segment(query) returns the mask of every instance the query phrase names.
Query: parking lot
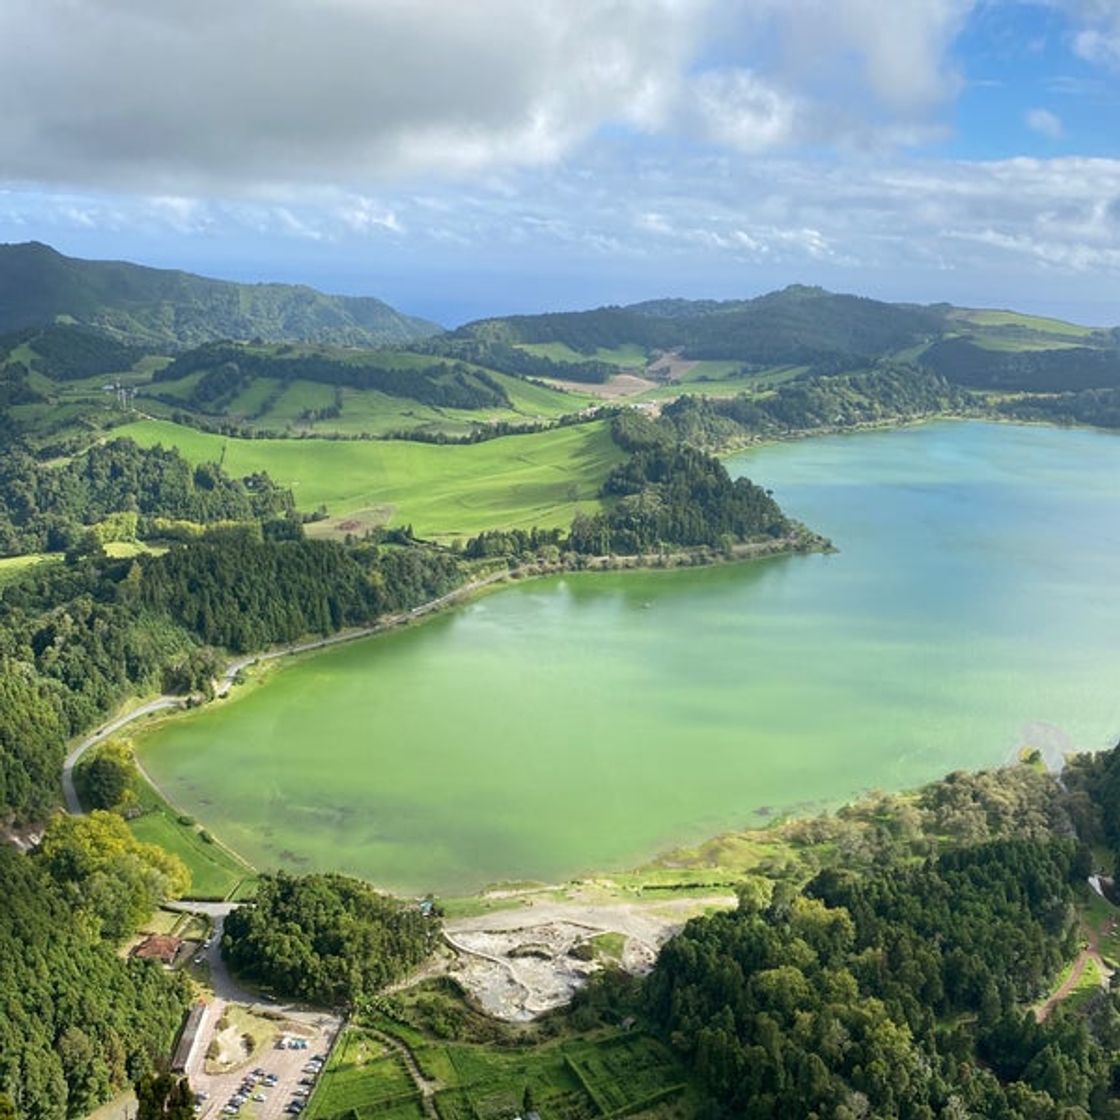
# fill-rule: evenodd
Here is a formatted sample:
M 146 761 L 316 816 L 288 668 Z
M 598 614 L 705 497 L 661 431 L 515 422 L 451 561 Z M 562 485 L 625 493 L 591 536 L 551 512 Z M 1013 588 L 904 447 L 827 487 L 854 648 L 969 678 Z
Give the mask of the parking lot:
M 328 1015 L 314 1016 L 301 1013 L 298 1020 L 277 1016 L 275 1021 L 276 1037 L 263 1049 L 259 1048 L 242 1062 L 220 1073 L 208 1073 L 205 1055 L 226 1007 L 224 1001 L 216 1001 L 207 1010 L 204 1039 L 188 1072 L 191 1087 L 201 1099 L 197 1114 L 200 1120 L 290 1120 L 301 1111 L 312 1090 L 340 1026 L 339 1019 Z

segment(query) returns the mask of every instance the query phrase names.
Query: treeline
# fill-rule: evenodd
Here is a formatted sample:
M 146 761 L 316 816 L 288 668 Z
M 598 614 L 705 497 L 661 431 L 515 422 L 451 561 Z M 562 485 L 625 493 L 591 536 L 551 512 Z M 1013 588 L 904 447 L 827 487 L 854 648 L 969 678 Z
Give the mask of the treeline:
M 51 834 L 51 855 L 30 857 L 0 843 L 0 1077 L 0 1113 L 7 1098 L 20 1120 L 60 1120 L 84 1116 L 165 1060 L 183 1017 L 189 993 L 184 977 L 166 974 L 154 963 L 118 957 L 113 942 L 99 934 L 99 922 L 91 922 L 90 898 L 112 909 L 116 888 L 131 871 L 143 876 L 145 867 L 118 851 L 105 853 L 106 863 L 117 858 L 122 877 L 81 865 L 81 844 L 67 855 L 67 844 Z
M 1087 871 L 1087 852 L 1068 839 L 1042 841 L 1008 840 L 952 851 L 916 866 L 893 862 L 859 874 L 824 872 L 801 893 L 780 882 L 765 905 L 745 896 L 739 910 L 693 921 L 663 951 L 642 993 L 643 1006 L 657 1026 L 690 1063 L 719 1115 L 798 1120 L 809 1118 L 980 1116 L 1015 1120 L 1118 1116 L 1120 1109 L 1112 1098 L 1115 1045 L 1120 1037 L 1120 1009 L 1115 996 L 1101 996 L 1090 1027 L 1059 1012 L 1040 1025 L 1023 1005 L 1038 997 L 1076 945 L 1071 885 Z
M 558 361 L 543 355 L 537 355 L 512 344 L 503 332 L 474 334 L 468 326 L 450 335 L 444 335 L 412 345 L 411 350 L 420 353 L 438 355 L 483 366 L 499 372 L 527 378 L 546 378 L 591 383 L 604 383 L 618 372 L 617 366 L 588 357 L 582 360 Z M 595 346 L 586 351 L 593 354 Z
M 144 564 L 137 597 L 142 609 L 170 618 L 204 643 L 243 653 L 311 634 L 328 634 L 440 596 L 457 586 L 462 577 L 458 563 L 448 554 L 420 547 L 379 549 L 363 544 L 347 547 L 330 542 L 301 540 L 279 544 L 255 540 L 249 534 L 237 533 L 219 544 L 203 543 L 175 549 L 154 562 Z
M 1049 395 L 1028 395 L 999 402 L 996 407 L 1001 414 L 1011 418 L 1037 422 L 1090 425 L 1103 428 L 1120 428 L 1120 388 L 1086 390 L 1074 393 L 1060 393 Z
M 742 394 L 729 398 L 684 396 L 662 408 L 662 419 L 682 441 L 701 447 L 722 447 L 743 438 L 849 427 L 971 409 L 974 405 L 971 395 L 936 373 L 905 363 L 883 362 L 865 371 L 787 382 L 767 394 Z
M 376 352 L 344 360 L 316 354 L 285 354 L 284 347 L 273 353 L 263 353 L 228 343 L 211 343 L 181 355 L 154 376 L 153 385 L 174 381 L 201 370 L 203 374 L 191 390 L 186 402 L 203 411 L 221 414 L 256 378 L 269 378 L 284 382 L 302 380 L 363 390 L 373 390 L 437 407 L 468 409 L 510 407 L 510 401 L 502 385 L 484 370 L 472 368 L 461 361 L 436 363 L 419 368 L 402 368 L 377 364 Z M 184 404 L 182 397 L 168 397 L 169 404 Z
M 0 336 L 0 362 L 10 359 L 16 350 L 24 348 L 28 358 L 26 367 L 51 379 L 63 381 L 129 371 L 148 350 L 120 342 L 92 329 L 56 323 L 46 327 L 25 329 Z
M 449 555 L 420 546 L 402 547 L 349 546 L 321 541 L 262 539 L 259 529 L 219 530 L 160 556 L 142 556 L 128 560 L 95 559 L 34 570 L 0 590 L 0 820 L 12 817 L 41 819 L 58 800 L 60 770 L 68 738 L 94 725 L 127 696 L 165 689 L 178 692 L 204 689 L 220 659 L 214 647 L 240 652 L 369 622 L 385 612 L 403 610 L 448 592 L 462 580 L 459 564 Z
M 955 383 L 971 387 L 1007 391 L 1066 393 L 1089 389 L 1120 388 L 1120 348 L 1073 347 L 1038 350 L 994 350 L 983 348 L 966 339 L 945 339 L 928 348 L 921 356 L 922 365 L 939 373 Z
M 254 900 L 231 913 L 225 922 L 222 949 L 224 957 L 237 973 L 280 994 L 321 1005 L 353 1007 L 422 962 L 431 952 L 439 931 L 438 919 L 409 904 L 379 893 L 359 880 L 335 874 L 292 877 L 282 872 L 261 878 Z
M 87 530 L 116 514 L 132 514 L 141 519 L 161 518 L 202 523 L 257 520 L 286 513 L 294 506 L 290 492 L 277 488 L 263 472 L 238 481 L 229 477 L 215 464 L 190 465 L 176 450 L 158 447 L 143 449 L 129 439 L 118 439 L 94 447 L 57 468 L 46 467 L 28 452 L 17 448 L 0 455 L 0 555 L 72 549 Z M 131 522 L 131 533 L 146 536 L 150 527 Z

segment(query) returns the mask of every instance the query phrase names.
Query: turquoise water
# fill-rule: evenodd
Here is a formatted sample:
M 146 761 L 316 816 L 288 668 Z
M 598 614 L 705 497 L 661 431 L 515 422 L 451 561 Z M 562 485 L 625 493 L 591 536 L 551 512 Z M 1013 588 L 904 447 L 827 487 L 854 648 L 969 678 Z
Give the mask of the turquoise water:
M 867 788 L 905 788 L 958 768 L 1000 763 L 1026 744 L 1100 749 L 1120 736 L 1120 604 L 1115 575 L 1120 546 L 1120 438 L 1089 431 L 968 423 L 937 424 L 764 447 L 729 461 L 729 468 L 770 487 L 788 512 L 832 538 L 840 551 L 701 570 L 565 576 L 514 586 L 418 627 L 316 655 L 285 668 L 235 702 L 168 723 L 141 744 L 145 765 L 171 796 L 260 866 L 347 870 L 398 890 L 465 891 L 501 879 L 548 879 L 631 865 L 671 846 L 763 821 L 774 812 L 834 804 Z

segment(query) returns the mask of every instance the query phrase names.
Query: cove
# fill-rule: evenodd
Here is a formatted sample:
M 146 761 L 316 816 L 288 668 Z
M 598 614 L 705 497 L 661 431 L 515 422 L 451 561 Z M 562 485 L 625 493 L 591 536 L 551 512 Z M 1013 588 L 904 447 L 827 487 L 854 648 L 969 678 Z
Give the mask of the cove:
M 832 806 L 868 788 L 907 788 L 957 768 L 1001 764 L 1023 745 L 1099 750 L 1120 733 L 1120 599 L 1115 586 L 1120 540 L 1120 438 L 1100 432 L 968 422 L 946 422 L 763 447 L 728 460 L 729 469 L 771 488 L 787 512 L 833 539 L 839 552 L 684 571 L 568 575 L 513 586 L 420 625 L 304 658 L 279 670 L 236 700 L 162 723 L 137 742 L 145 768 L 170 797 L 262 868 L 346 871 L 401 892 L 466 892 L 500 880 L 557 878 L 632 865 L 665 849 L 790 812 Z

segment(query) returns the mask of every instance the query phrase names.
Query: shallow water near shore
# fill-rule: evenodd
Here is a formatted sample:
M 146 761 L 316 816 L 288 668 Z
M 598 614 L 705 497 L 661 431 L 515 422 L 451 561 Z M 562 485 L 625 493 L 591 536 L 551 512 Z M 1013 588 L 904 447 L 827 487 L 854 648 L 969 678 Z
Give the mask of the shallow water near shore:
M 1120 603 L 1116 575 L 1120 544 L 1120 437 L 1098 432 L 969 422 L 943 423 L 766 446 L 728 460 L 728 468 L 772 489 L 786 511 L 833 540 L 839 552 L 684 571 L 568 575 L 513 586 L 414 627 L 327 651 L 280 669 L 236 701 L 169 721 L 138 739 L 144 766 L 170 797 L 260 867 L 348 871 L 399 891 L 462 893 L 499 880 L 558 878 L 626 866 L 728 829 L 764 824 L 773 814 L 836 804 L 868 788 L 904 789 L 958 768 L 999 764 L 1024 745 L 1099 750 L 1120 736 Z

